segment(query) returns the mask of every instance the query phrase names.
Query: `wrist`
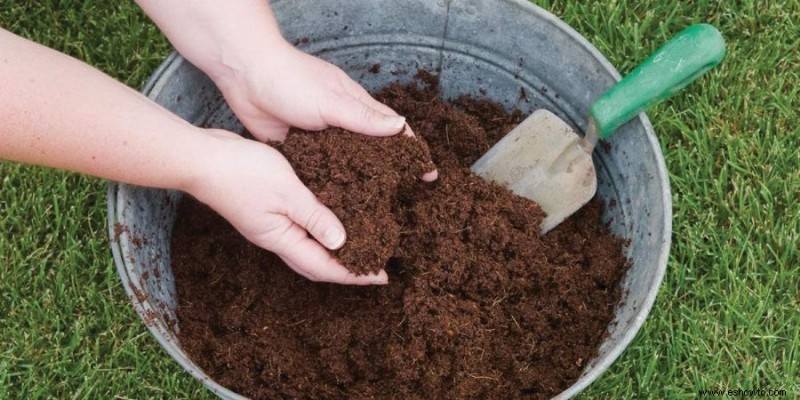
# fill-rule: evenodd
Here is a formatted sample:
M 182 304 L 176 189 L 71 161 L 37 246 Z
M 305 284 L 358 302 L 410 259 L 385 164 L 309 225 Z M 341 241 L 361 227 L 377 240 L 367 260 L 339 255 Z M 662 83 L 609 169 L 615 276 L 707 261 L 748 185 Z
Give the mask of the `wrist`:
M 178 52 L 200 69 L 213 78 L 226 76 L 245 65 L 249 54 L 262 47 L 271 47 L 284 41 L 268 1 L 253 0 L 228 2 L 188 0 L 135 0 L 169 39 Z
M 203 202 L 208 202 L 208 197 L 214 194 L 214 189 L 221 173 L 231 162 L 230 155 L 237 152 L 230 146 L 241 145 L 239 141 L 247 140 L 240 136 L 228 131 L 217 129 L 207 129 L 192 127 L 196 131 L 192 133 L 193 139 L 192 154 L 183 161 L 176 177 L 174 189 L 188 193 Z
M 169 180 L 170 181 L 169 188 L 189 193 L 194 196 L 209 173 L 209 160 L 217 157 L 216 155 L 219 151 L 218 146 L 210 136 L 205 131 L 207 130 L 195 126 L 191 126 L 181 135 L 179 140 L 183 142 L 180 146 L 181 151 L 175 155 L 173 173 Z
M 216 57 L 203 65 L 198 67 L 206 73 L 224 92 L 226 88 L 236 86 L 241 87 L 251 76 L 269 74 L 275 71 L 282 60 L 286 59 L 288 54 L 295 48 L 280 35 L 269 35 L 263 34 L 259 39 L 246 41 L 222 47 Z
M 205 10 L 204 25 L 209 27 L 201 37 L 189 37 L 182 41 L 179 51 L 186 47 L 190 54 L 182 54 L 215 81 L 228 80 L 245 73 L 248 68 L 256 68 L 257 62 L 269 59 L 291 46 L 283 37 L 276 20 L 267 2 L 236 2 L 236 6 L 226 6 L 227 10 L 223 16 L 215 14 L 220 10 Z

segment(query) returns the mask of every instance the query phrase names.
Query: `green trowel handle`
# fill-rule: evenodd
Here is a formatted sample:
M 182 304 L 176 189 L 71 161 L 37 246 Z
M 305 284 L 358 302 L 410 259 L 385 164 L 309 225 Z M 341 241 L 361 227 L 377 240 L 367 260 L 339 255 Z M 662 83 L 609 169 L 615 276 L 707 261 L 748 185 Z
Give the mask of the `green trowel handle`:
M 603 94 L 592 106 L 590 113 L 598 129 L 599 138 L 606 138 L 612 135 L 618 127 L 631 119 L 649 107 L 671 96 L 721 62 L 726 52 L 724 39 L 717 29 L 707 24 L 699 24 L 688 27 L 659 49 L 622 80 Z

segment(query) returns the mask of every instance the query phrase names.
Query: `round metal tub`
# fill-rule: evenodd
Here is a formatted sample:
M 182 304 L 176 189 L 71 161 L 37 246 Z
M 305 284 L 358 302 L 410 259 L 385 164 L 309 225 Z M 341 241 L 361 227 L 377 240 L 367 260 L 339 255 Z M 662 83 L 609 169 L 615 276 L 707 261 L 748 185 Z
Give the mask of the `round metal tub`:
M 440 71 L 440 83 L 446 98 L 466 94 L 491 98 L 510 110 L 518 106 L 524 113 L 545 107 L 583 132 L 591 102 L 619 78 L 619 74 L 593 46 L 558 18 L 535 6 L 521 0 L 418 0 L 398 2 L 387 0 L 275 0 L 272 4 L 285 36 L 303 50 L 336 64 L 371 91 L 392 82 L 409 82 L 418 70 Z M 660 147 L 647 117 L 643 115 L 622 127 L 594 157 L 598 172 L 598 197 L 608 205 L 604 218 L 616 234 L 630 240 L 627 254 L 634 264 L 622 282 L 624 297 L 596 358 L 587 364 L 579 380 L 556 398 L 572 398 L 598 377 L 616 359 L 634 337 L 650 311 L 665 272 L 671 236 L 671 207 L 669 183 Z M 176 326 L 176 292 L 170 264 L 170 238 L 180 193 L 111 182 L 108 192 L 108 219 L 114 257 L 121 279 L 135 308 L 158 341 L 179 364 L 223 399 L 244 398 L 215 383 L 186 356 L 173 330 Z M 191 123 L 242 131 L 241 127 L 211 81 L 177 54 L 170 55 L 142 91 L 152 99 Z M 522 88 L 531 102 L 518 102 Z M 375 63 L 382 65 L 378 74 L 369 71 Z

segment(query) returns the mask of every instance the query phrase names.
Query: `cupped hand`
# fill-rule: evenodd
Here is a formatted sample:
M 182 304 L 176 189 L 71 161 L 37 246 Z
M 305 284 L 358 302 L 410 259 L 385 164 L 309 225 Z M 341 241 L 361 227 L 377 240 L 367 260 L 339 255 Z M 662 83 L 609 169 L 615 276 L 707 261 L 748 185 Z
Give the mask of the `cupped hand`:
M 388 278 L 384 270 L 376 275 L 355 275 L 342 266 L 329 252 L 342 246 L 345 241 L 345 230 L 338 218 L 315 197 L 301 182 L 287 161 L 277 150 L 256 141 L 244 139 L 228 131 L 207 129 L 202 131 L 209 143 L 207 157 L 200 172 L 185 189 L 198 199 L 214 209 L 234 226 L 242 235 L 255 244 L 276 254 L 295 271 L 310 280 L 359 285 L 376 284 L 387 284 Z
M 401 132 L 406 120 L 390 108 L 374 99 L 358 84 L 347 76 L 342 70 L 331 64 L 296 49 L 287 42 L 280 40 L 265 48 L 243 57 L 240 66 L 232 68 L 227 76 L 217 80 L 226 99 L 239 118 L 252 134 L 261 141 L 282 140 L 291 126 L 309 130 L 320 130 L 333 126 L 369 135 L 386 136 Z
M 413 137 L 413 131 L 405 124 L 405 119 L 383 103 L 376 100 L 360 85 L 339 68 L 316 57 L 306 54 L 282 39 L 264 48 L 236 58 L 238 62 L 226 69 L 226 73 L 215 76 L 215 80 L 232 109 L 251 134 L 260 141 L 283 140 L 291 126 L 314 131 L 333 126 L 359 133 L 374 136 L 389 136 L 402 132 Z M 435 170 L 420 177 L 426 181 L 433 181 L 439 176 Z

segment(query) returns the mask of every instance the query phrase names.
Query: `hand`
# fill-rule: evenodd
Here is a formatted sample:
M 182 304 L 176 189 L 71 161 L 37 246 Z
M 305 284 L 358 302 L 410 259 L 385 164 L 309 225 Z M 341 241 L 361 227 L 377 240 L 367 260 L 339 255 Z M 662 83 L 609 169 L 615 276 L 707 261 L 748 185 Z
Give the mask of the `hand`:
M 283 139 L 290 125 L 309 130 L 320 130 L 332 125 L 367 135 L 387 136 L 401 132 L 405 120 L 389 108 L 374 99 L 362 88 L 337 67 L 297 50 L 283 38 L 269 3 L 265 1 L 237 1 L 222 5 L 218 1 L 206 0 L 136 0 L 167 36 L 179 52 L 213 79 L 238 117 L 256 138 L 262 141 Z
M 342 70 L 327 62 L 299 51 L 283 40 L 271 42 L 268 48 L 246 57 L 241 66 L 232 68 L 227 76 L 216 79 L 226 99 L 241 121 L 256 138 L 263 141 L 284 139 L 289 127 L 293 126 L 308 130 L 322 130 L 332 125 L 356 132 L 377 136 L 387 136 L 399 133 L 405 125 L 405 119 L 388 107 L 372 98 L 360 85 L 348 77 Z
M 339 127 L 355 132 L 375 136 L 390 136 L 402 131 L 413 137 L 413 132 L 405 123 L 405 119 L 387 106 L 376 100 L 362 87 L 337 67 L 320 59 L 302 52 L 281 39 L 271 43 L 269 47 L 242 58 L 239 67 L 227 68 L 227 73 L 214 77 L 230 106 L 251 134 L 260 141 L 283 140 L 291 126 L 309 130 L 321 130 L 331 126 Z M 435 170 L 420 177 L 425 181 L 434 181 L 439 175 Z
M 201 132 L 209 138 L 208 160 L 202 170 L 186 189 L 199 200 L 210 206 L 231 223 L 242 235 L 255 244 L 275 253 L 294 270 L 310 280 L 359 285 L 376 284 L 386 284 L 389 279 L 383 270 L 378 275 L 356 276 L 340 264 L 326 249 L 337 249 L 345 243 L 345 229 L 335 215 L 319 201 L 300 181 L 285 158 L 276 150 L 264 144 L 222 130 L 208 129 Z

